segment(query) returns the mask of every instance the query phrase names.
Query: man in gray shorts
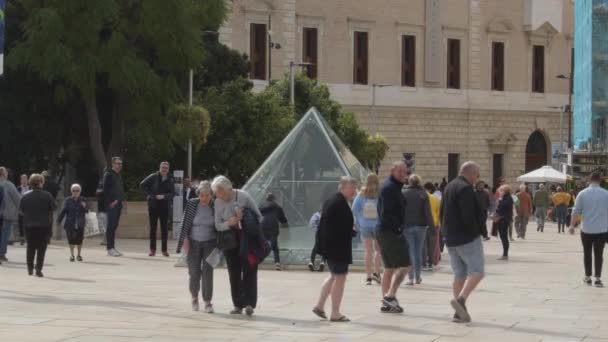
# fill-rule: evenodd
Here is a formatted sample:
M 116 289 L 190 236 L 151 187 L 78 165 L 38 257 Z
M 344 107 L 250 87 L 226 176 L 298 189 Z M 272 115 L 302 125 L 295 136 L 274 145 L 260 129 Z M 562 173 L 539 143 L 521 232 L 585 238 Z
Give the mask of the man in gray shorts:
M 450 302 L 455 311 L 453 322 L 466 323 L 472 321 L 466 306 L 466 300 L 484 277 L 484 252 L 481 238 L 482 232 L 482 223 L 479 219 L 482 211 L 477 201 L 473 187 L 478 181 L 480 176 L 480 167 L 475 163 L 470 161 L 463 164 L 460 170 L 460 176 L 450 182 L 445 189 L 442 200 L 440 215 L 443 224 L 442 231 L 448 250 L 454 275 L 453 290 L 454 297 Z
M 379 195 L 377 207 L 379 220 L 376 232 L 376 238 L 380 247 L 385 269 L 382 279 L 382 303 L 381 312 L 390 313 L 402 313 L 404 309 L 400 306 L 395 294 L 408 273 L 411 264 L 407 242 L 403 233 L 405 213 L 403 198 L 401 192 L 405 180 L 407 176 L 407 166 L 402 162 L 395 162 L 391 169 L 391 176 L 383 184 Z

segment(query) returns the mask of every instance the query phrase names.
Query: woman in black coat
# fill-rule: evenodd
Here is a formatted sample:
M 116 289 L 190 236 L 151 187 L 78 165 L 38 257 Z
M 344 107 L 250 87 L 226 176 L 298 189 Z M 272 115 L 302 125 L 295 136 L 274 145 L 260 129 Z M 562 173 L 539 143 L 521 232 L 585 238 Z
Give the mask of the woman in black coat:
M 318 303 L 313 309 L 313 313 L 322 318 L 328 319 L 324 309 L 326 301 L 330 294 L 332 298 L 332 308 L 330 320 L 336 322 L 346 322 L 350 320 L 340 313 L 340 307 L 343 296 L 344 288 L 349 265 L 352 264 L 352 239 L 355 233 L 354 228 L 354 218 L 349 203 L 353 198 L 356 192 L 357 183 L 355 179 L 350 177 L 343 177 L 340 182 L 339 192 L 327 200 L 323 206 L 321 219 L 316 237 L 315 251 L 326 259 L 331 274 L 323 283 Z
M 84 237 L 84 231 L 86 223 L 85 215 L 88 211 L 86 203 L 81 196 L 81 187 L 78 183 L 71 186 L 71 196 L 65 199 L 63 208 L 57 220 L 58 225 L 64 220 L 64 228 L 70 249 L 70 262 L 75 262 L 74 249 L 77 248 L 77 261 L 82 262 L 83 260 L 81 254 L 82 245 Z
M 509 226 L 513 220 L 513 208 L 514 202 L 511 193 L 511 189 L 509 185 L 502 185 L 498 190 L 502 196 L 498 204 L 496 212 L 497 227 L 500 238 L 502 242 L 503 248 L 503 256 L 497 260 L 508 260 L 509 244 L 509 236 L 508 232 Z

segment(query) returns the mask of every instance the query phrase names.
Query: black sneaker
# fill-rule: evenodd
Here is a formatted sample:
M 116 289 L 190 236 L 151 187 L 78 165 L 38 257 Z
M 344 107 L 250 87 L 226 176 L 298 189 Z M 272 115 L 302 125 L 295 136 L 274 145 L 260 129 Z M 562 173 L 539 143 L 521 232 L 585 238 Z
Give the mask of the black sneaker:
M 381 314 L 382 313 L 393 314 L 398 314 L 403 312 L 403 310 L 400 306 L 400 310 L 394 309 L 385 305 L 382 305 L 380 309 Z
M 456 313 L 460 318 L 462 322 L 466 323 L 471 322 L 471 318 L 467 310 L 465 303 L 465 299 L 461 297 L 457 298 L 459 299 L 452 299 L 450 303 L 453 308 L 456 312 Z
M 319 266 L 319 267 L 318 271 L 321 272 L 323 272 L 325 268 L 325 263 L 322 262 Z
M 452 322 L 457 323 L 463 323 L 462 319 L 460 317 L 456 312 L 453 317 Z
M 73 256 L 71 256 L 69 260 L 70 262 L 74 262 L 75 261 L 75 257 Z
M 394 297 L 387 297 L 385 296 L 382 301 L 383 304 L 398 313 L 402 313 L 403 311 L 403 309 L 399 304 L 398 300 Z
M 366 281 L 366 285 L 371 286 L 372 284 L 372 278 L 367 278 Z
M 590 286 L 592 285 L 592 281 L 591 277 L 585 277 L 584 279 L 584 283 L 585 283 Z
M 594 283 L 595 287 L 601 288 L 604 287 L 603 282 L 602 283 L 601 279 L 596 279 L 596 281 Z
M 372 278 L 377 284 L 381 284 L 381 276 L 379 274 L 375 273 L 373 273 Z

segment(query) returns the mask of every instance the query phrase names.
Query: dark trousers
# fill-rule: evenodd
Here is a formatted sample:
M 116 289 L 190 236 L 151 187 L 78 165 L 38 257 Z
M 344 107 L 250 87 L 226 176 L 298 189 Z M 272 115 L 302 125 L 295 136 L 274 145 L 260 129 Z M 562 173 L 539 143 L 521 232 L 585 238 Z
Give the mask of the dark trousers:
M 482 235 L 484 238 L 488 238 L 488 232 L 487 225 L 488 215 L 487 211 L 484 211 L 481 216 L 481 226 L 482 232 L 481 230 Z
M 503 256 L 508 256 L 509 248 L 509 228 L 510 222 L 505 220 L 501 220 L 501 221 L 497 223 L 497 227 L 500 238 L 502 243 L 503 249 Z
M 27 243 L 26 254 L 26 258 L 28 270 L 35 270 L 38 272 L 42 271 L 47 247 L 50 236 L 50 227 L 27 227 L 26 230 Z M 36 259 L 36 262 L 34 266 L 34 259 Z
M 23 222 L 23 215 L 19 215 L 18 222 L 19 233 L 19 237 L 23 240 L 25 236 L 25 232 Z
M 231 293 L 233 304 L 235 308 L 243 308 L 247 306 L 256 307 L 257 303 L 257 281 L 258 265 L 250 266 L 247 261 L 241 258 L 239 254 L 239 247 L 226 251 L 225 252 L 225 256 L 229 275 L 229 279 L 231 287 Z
M 265 238 L 271 245 L 272 250 L 274 258 L 274 262 L 276 263 L 280 263 L 280 256 L 278 242 L 278 235 L 274 234 L 268 234 L 264 236 L 266 237 Z
M 150 250 L 156 251 L 157 238 L 158 222 L 160 220 L 162 252 L 167 252 L 168 228 L 168 212 L 169 210 L 167 206 L 160 206 L 158 207 L 149 207 L 149 228 Z
M 604 247 L 606 240 L 608 234 L 604 233 L 598 234 L 588 234 L 581 232 L 581 238 L 583 246 L 584 252 L 584 259 L 585 275 L 589 278 L 592 274 L 592 252 L 595 260 L 595 275 L 598 279 L 601 277 L 603 262 L 603 253 Z
M 118 203 L 113 209 L 108 207 L 106 212 L 107 218 L 106 236 L 107 244 L 107 250 L 115 249 L 115 234 L 118 227 L 121 213 L 122 209 L 122 203 Z

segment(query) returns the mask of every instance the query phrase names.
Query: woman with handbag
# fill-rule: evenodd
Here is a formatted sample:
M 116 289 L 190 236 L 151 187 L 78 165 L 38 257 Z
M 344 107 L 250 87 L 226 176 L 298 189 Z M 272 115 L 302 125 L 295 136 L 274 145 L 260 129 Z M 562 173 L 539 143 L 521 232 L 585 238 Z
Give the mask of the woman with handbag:
M 189 287 L 192 298 L 192 307 L 193 311 L 200 311 L 198 293 L 202 288 L 202 297 L 205 304 L 204 311 L 207 313 L 214 313 L 212 302 L 213 290 L 213 268 L 206 260 L 216 248 L 217 244 L 217 235 L 215 227 L 214 207 L 212 199 L 213 193 L 211 187 L 211 183 L 207 181 L 201 182 L 196 191 L 199 197 L 188 200 L 185 210 L 181 225 L 181 231 L 176 253 L 181 253 L 182 246 L 187 255 L 187 260 L 189 272 Z
M 81 194 L 82 190 L 80 184 L 73 184 L 71 187 L 71 196 L 65 199 L 63 208 L 57 220 L 57 225 L 64 221 L 64 227 L 70 250 L 70 262 L 77 260 L 82 263 L 83 259 L 81 253 L 86 221 L 85 215 L 88 211 L 86 202 L 82 199 Z M 74 249 L 77 249 L 77 258 L 74 257 Z
M 245 223 L 240 221 L 244 218 L 244 213 L 252 213 L 259 225 L 263 217 L 257 206 L 249 194 L 241 190 L 234 189 L 230 180 L 224 176 L 217 176 L 213 181 L 211 186 L 216 196 L 215 203 L 215 222 L 218 233 L 218 248 L 223 250 L 226 260 L 230 280 L 232 300 L 234 307 L 230 314 L 243 314 L 243 308 L 248 316 L 253 315 L 257 302 L 257 281 L 258 265 L 248 260 L 250 249 L 255 247 L 251 245 L 252 240 L 249 236 L 252 232 L 245 232 Z M 256 236 L 260 239 L 264 236 Z
M 509 226 L 513 221 L 513 208 L 514 202 L 511 193 L 511 189 L 509 185 L 503 185 L 497 190 L 501 193 L 501 198 L 498 204 L 495 216 L 493 218 L 497 225 L 497 229 L 503 246 L 503 256 L 497 260 L 508 260 L 509 244 Z

